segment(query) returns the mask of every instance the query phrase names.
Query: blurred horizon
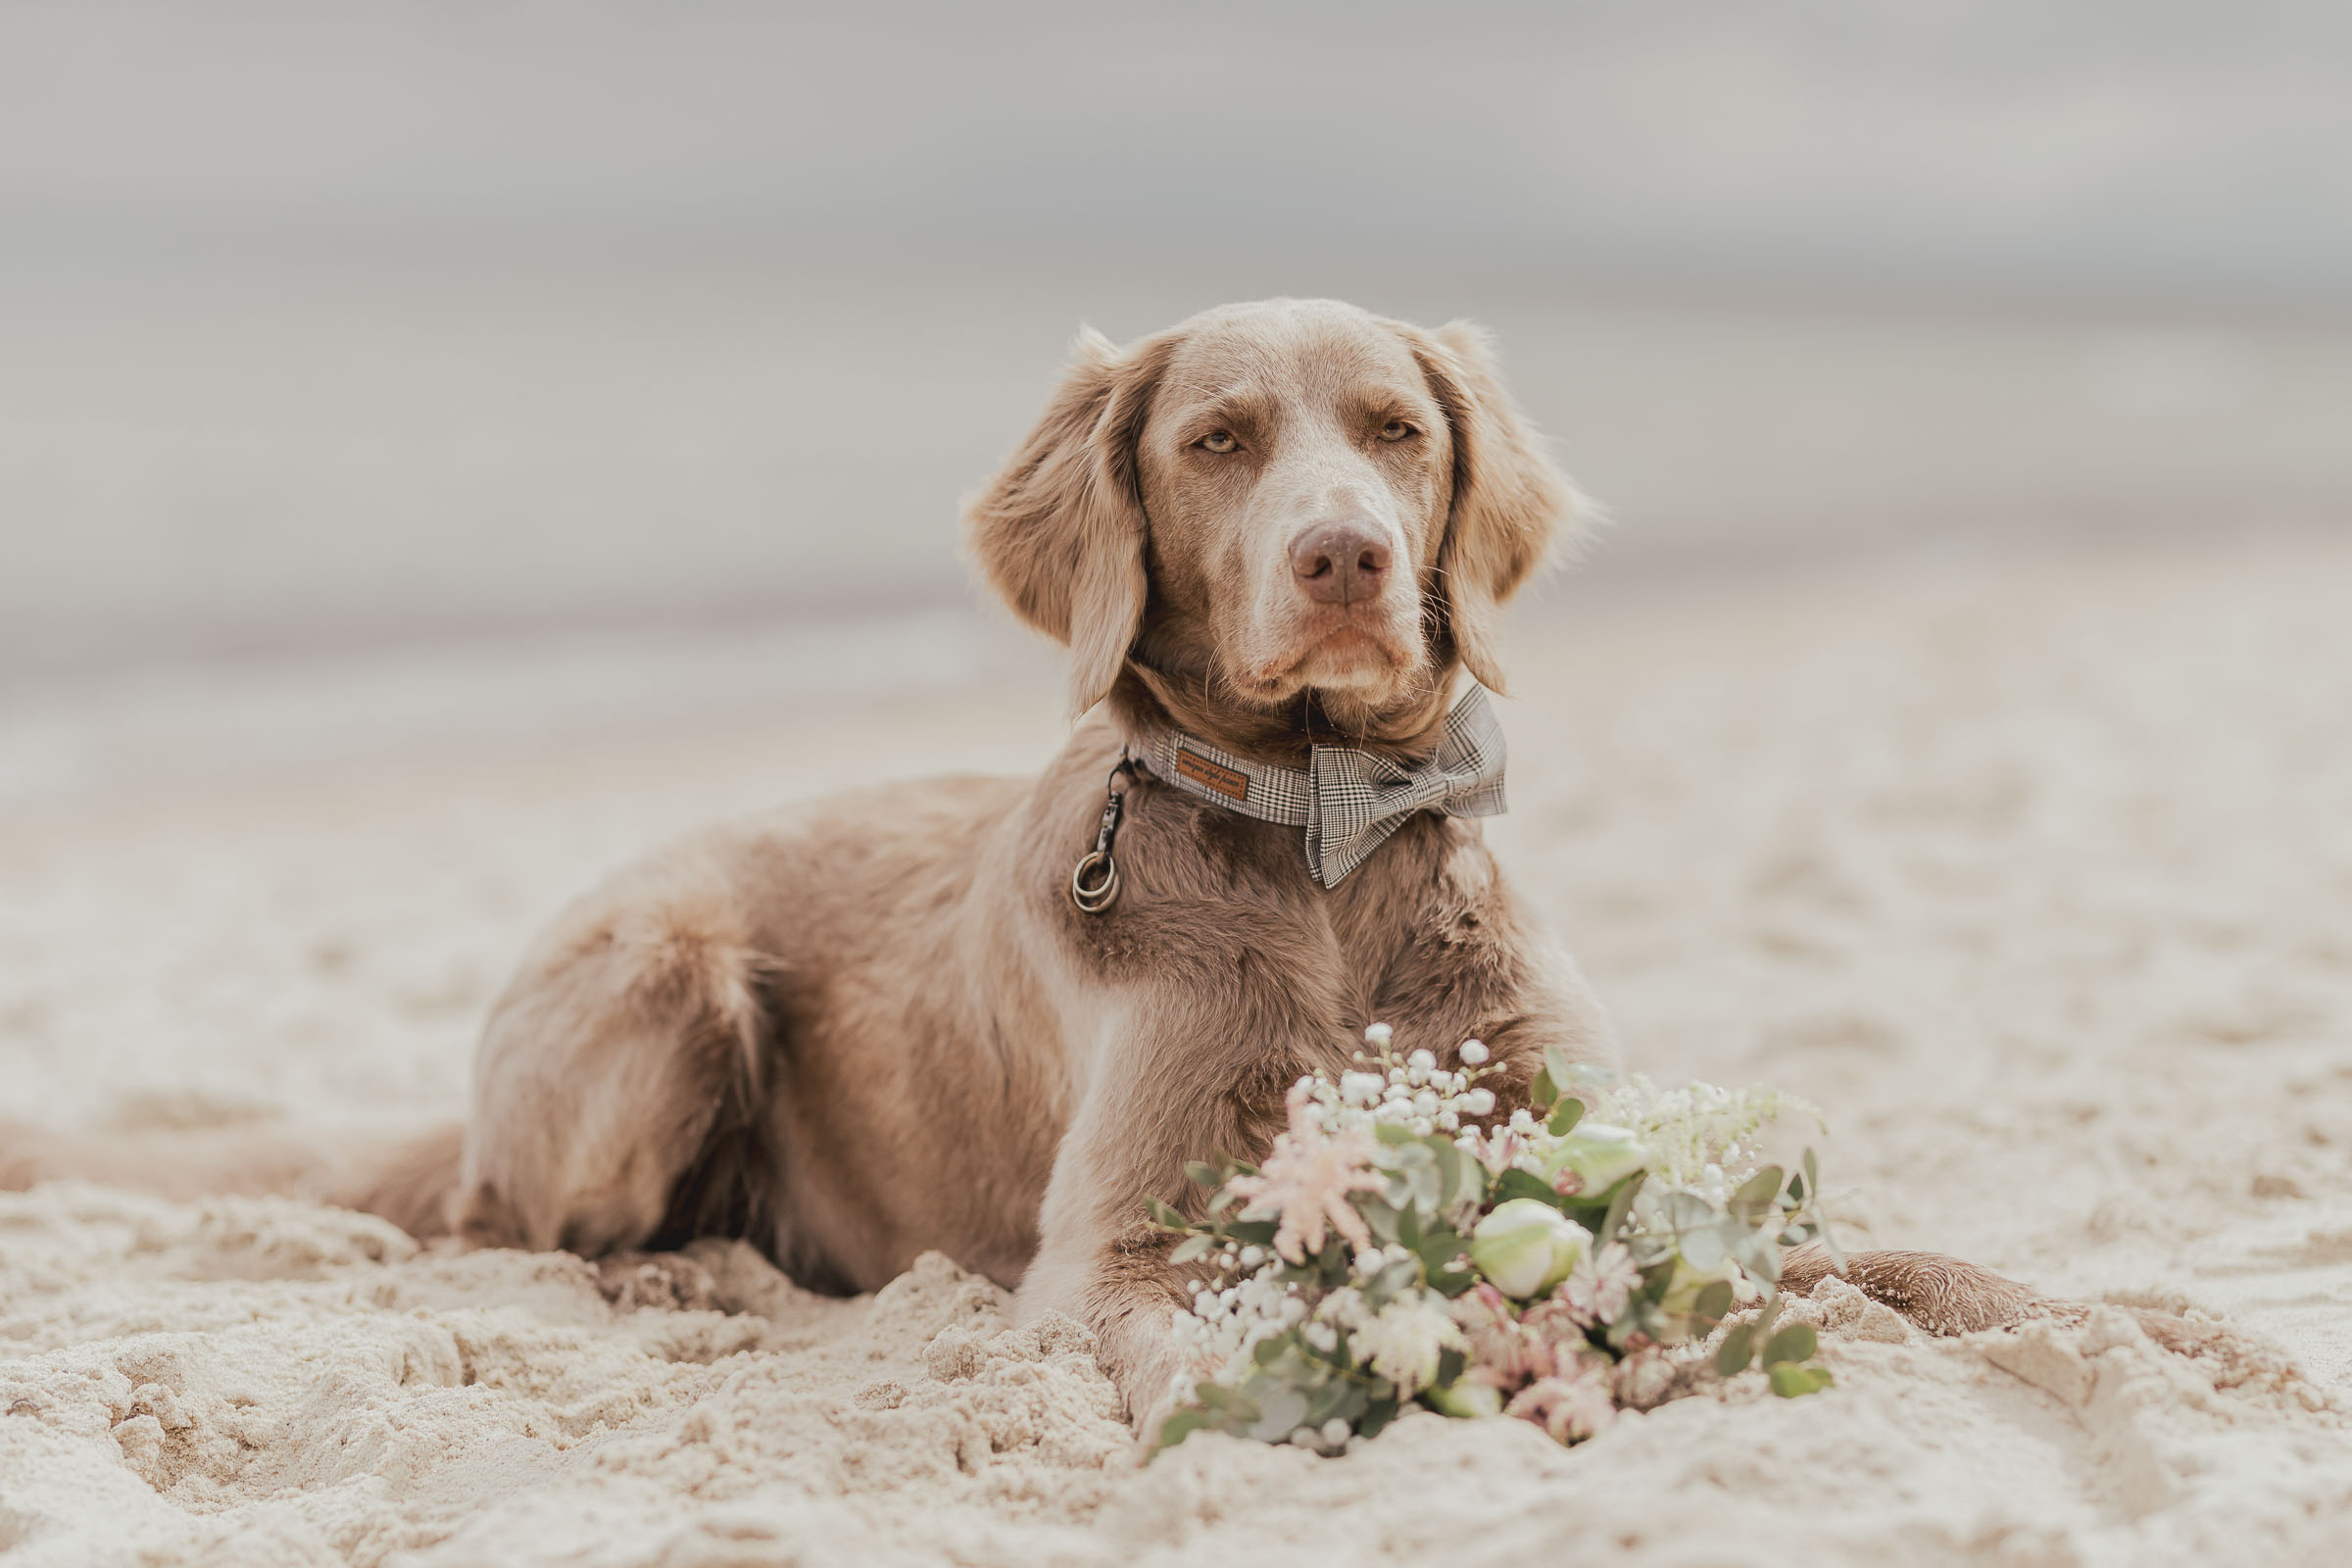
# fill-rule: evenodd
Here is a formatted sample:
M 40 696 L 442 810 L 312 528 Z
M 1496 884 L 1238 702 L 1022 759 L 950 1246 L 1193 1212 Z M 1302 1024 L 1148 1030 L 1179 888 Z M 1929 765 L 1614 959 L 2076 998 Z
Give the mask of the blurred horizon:
M 18 0 L 0 60 L 0 210 L 12 230 L 122 240 L 359 242 L 373 256 L 591 243 L 641 253 L 748 251 L 822 260 L 945 242 L 1013 260 L 1072 249 L 1096 262 L 1229 249 L 1317 264 L 1375 243 L 1386 257 L 1461 267 L 1465 253 L 1608 278 L 2152 296 L 2352 306 L 2352 13 L 2319 0 L 2099 0 L 1751 7 L 1724 1 L 1633 11 L 1586 0 L 1458 5 L 1433 29 L 1423 9 L 1383 0 L 1289 7 L 903 3 L 842 8 L 715 1 L 320 8 L 280 0 L 228 0 L 208 7 Z
M 1515 391 L 1614 520 L 1568 596 L 1669 573 L 1744 573 L 1860 551 L 1952 550 L 2226 528 L 2342 526 L 2352 488 L 2352 9 L 2312 3 L 1685 7 L 1498 4 L 1427 12 L 1390 3 L 1287 7 L 559 5 L 19 4 L 0 16 L 0 792 L 78 788 L 93 712 L 167 710 L 186 728 L 219 697 L 157 697 L 199 675 L 347 691 L 406 662 L 443 671 L 402 699 L 422 734 L 469 665 L 530 708 L 534 667 L 657 710 L 724 670 L 743 700 L 840 681 L 850 658 L 922 681 L 1029 660 L 970 595 L 956 549 L 956 505 L 1027 428 L 1080 321 L 1125 340 L 1230 298 L 1334 294 L 1408 319 L 1481 318 L 1495 330 Z M 767 658 L 821 667 L 753 679 L 739 667 Z

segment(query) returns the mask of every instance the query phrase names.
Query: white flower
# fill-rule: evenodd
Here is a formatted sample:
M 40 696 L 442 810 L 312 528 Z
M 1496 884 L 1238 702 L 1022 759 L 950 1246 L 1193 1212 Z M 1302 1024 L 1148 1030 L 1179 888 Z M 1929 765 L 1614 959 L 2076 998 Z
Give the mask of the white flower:
M 1459 1051 L 1459 1056 L 1462 1061 L 1472 1066 L 1483 1065 L 1489 1058 L 1489 1049 L 1483 1042 L 1473 1039 L 1464 1042 Z
M 1642 1286 L 1642 1277 L 1625 1246 L 1613 1242 L 1579 1263 L 1559 1289 L 1558 1298 L 1581 1319 L 1588 1323 L 1612 1324 L 1624 1313 L 1633 1292 Z
M 1533 1198 L 1507 1200 L 1479 1221 L 1472 1234 L 1469 1255 L 1483 1276 L 1506 1296 L 1530 1300 L 1561 1282 L 1590 1252 L 1592 1234 L 1548 1204 Z
M 1344 1287 L 1328 1294 L 1314 1309 L 1315 1322 L 1331 1325 L 1343 1331 L 1354 1329 L 1364 1318 L 1362 1294 L 1352 1287 Z
M 1464 1343 L 1460 1328 L 1449 1318 L 1445 1298 L 1427 1290 L 1390 1301 L 1377 1315 L 1360 1324 L 1351 1334 L 1351 1347 L 1358 1361 L 1367 1361 L 1374 1372 L 1395 1382 L 1400 1396 L 1408 1397 L 1436 1377 L 1442 1352 L 1447 1348 L 1460 1348 Z
M 1385 1052 L 1393 1042 L 1393 1027 L 1385 1022 L 1375 1022 L 1367 1026 L 1363 1034 L 1364 1042 L 1378 1052 Z
M 1592 1437 L 1611 1423 L 1616 1412 L 1608 1381 L 1593 1365 L 1581 1363 L 1565 1375 L 1540 1378 L 1511 1398 L 1506 1407 L 1507 1412 L 1543 1426 L 1556 1442 L 1566 1443 Z
M 1651 1184 L 1690 1189 L 1705 1180 L 1705 1165 L 1722 1164 L 1727 1186 L 1736 1187 L 1751 1170 L 1757 1148 L 1755 1134 L 1779 1117 L 1797 1111 L 1821 1123 L 1820 1110 L 1800 1099 L 1768 1089 L 1730 1090 L 1702 1083 L 1662 1090 L 1642 1075 L 1633 1075 L 1605 1094 L 1592 1106 L 1594 1119 L 1626 1126 L 1650 1150 Z

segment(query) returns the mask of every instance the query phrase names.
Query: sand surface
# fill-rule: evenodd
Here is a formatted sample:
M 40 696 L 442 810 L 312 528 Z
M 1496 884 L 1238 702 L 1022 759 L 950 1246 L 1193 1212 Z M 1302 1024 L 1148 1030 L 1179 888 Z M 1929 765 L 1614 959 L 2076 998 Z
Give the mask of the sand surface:
M 2158 553 L 1857 565 L 1769 584 L 1652 590 L 1518 631 L 1511 814 L 1492 830 L 1519 882 L 1561 927 L 1651 1074 L 1778 1083 L 1825 1106 L 1835 1203 L 1853 1239 L 1956 1251 L 2060 1294 L 2210 1315 L 2274 1344 L 2302 1368 L 2189 1362 L 2154 1350 L 2120 1311 L 2028 1335 L 1933 1342 L 1835 1292 L 1817 1304 L 1836 1391 L 1783 1402 L 1742 1382 L 1561 1450 L 1524 1424 L 1411 1418 L 1341 1461 L 1202 1437 L 1140 1472 L 1081 1332 L 1010 1330 L 999 1291 L 931 1258 L 871 1298 L 808 1297 L 739 1246 L 605 1270 L 563 1255 L 435 1254 L 372 1219 L 275 1198 L 163 1200 L 74 1181 L 0 1196 L 0 1554 L 11 1562 L 786 1564 L 1521 1560 L 1985 1562 L 2343 1561 L 2352 1545 L 2352 545 L 2340 537 L 2182 545 Z M 1060 732 L 1052 684 L 1016 677 L 978 695 L 896 700 L 186 786 L 170 773 L 97 806 L 24 808 L 0 818 L 0 1116 L 193 1147 L 318 1127 L 345 1144 L 456 1114 L 476 1021 L 530 931 L 602 869 L 678 827 L 777 798 L 913 770 L 1034 767 Z

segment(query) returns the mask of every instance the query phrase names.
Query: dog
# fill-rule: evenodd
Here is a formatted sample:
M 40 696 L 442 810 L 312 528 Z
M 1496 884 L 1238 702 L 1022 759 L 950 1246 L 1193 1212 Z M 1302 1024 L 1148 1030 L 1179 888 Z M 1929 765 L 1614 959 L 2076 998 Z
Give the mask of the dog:
M 1021 1317 L 1060 1311 L 1095 1331 L 1104 1366 L 1140 1414 L 1177 1371 L 1167 1322 L 1182 1298 L 1148 1198 L 1198 1211 L 1187 1160 L 1263 1154 L 1300 1075 L 1347 1064 L 1374 1020 L 1444 1057 L 1479 1039 L 1504 1111 L 1523 1100 L 1548 1047 L 1577 1061 L 1614 1062 L 1610 1025 L 1574 964 L 1499 874 L 1475 814 L 1497 804 L 1492 758 L 1470 770 L 1471 805 L 1398 811 L 1360 831 L 1338 809 L 1309 827 L 1245 813 L 1246 796 L 1350 767 L 1359 793 L 1416 792 L 1486 690 L 1502 690 L 1494 617 L 1575 521 L 1575 493 L 1503 389 L 1485 334 L 1464 322 L 1429 331 L 1337 302 L 1280 300 L 1216 309 L 1123 348 L 1084 332 L 1038 424 L 966 509 L 966 542 L 983 575 L 1023 621 L 1068 646 L 1073 736 L 1036 779 L 954 777 L 869 790 L 706 832 L 621 872 L 564 914 L 533 950 L 487 1020 L 462 1152 L 439 1140 L 359 1200 L 420 1234 L 449 1228 L 468 1243 L 595 1253 L 667 1247 L 707 1233 L 746 1236 L 808 1288 L 871 1291 L 932 1249 L 1015 1291 Z

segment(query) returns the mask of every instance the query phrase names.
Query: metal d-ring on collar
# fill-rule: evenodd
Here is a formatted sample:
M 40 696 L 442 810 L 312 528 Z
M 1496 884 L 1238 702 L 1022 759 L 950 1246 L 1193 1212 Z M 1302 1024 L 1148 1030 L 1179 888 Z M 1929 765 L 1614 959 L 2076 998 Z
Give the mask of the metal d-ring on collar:
M 1136 777 L 1136 762 L 1124 755 L 1111 770 L 1106 785 L 1106 797 L 1094 849 L 1078 861 L 1070 878 L 1069 892 L 1072 903 L 1083 912 L 1097 915 L 1109 907 L 1120 891 L 1120 877 L 1113 854 L 1114 841 L 1121 820 L 1125 792 L 1121 780 L 1131 785 Z

